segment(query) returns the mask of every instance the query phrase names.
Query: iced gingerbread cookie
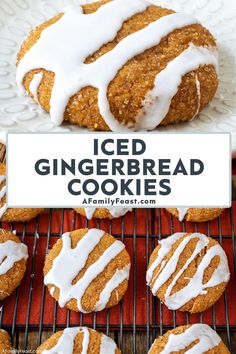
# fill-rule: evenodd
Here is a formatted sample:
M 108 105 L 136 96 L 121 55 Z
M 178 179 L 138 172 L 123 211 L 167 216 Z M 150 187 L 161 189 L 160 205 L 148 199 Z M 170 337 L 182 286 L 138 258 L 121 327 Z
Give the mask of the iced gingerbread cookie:
M 167 208 L 166 210 L 179 219 L 179 221 L 183 221 L 184 220 L 192 222 L 205 222 L 210 221 L 220 216 L 224 209 L 218 208 Z
M 14 353 L 11 347 L 11 342 L 10 337 L 6 331 L 2 329 L 0 329 L 0 354 Z
M 26 245 L 22 243 L 16 235 L 11 232 L 6 230 L 0 229 L 0 300 L 2 300 L 8 296 L 19 286 L 22 279 L 25 273 L 28 255 L 28 250 Z
M 42 344 L 39 347 L 36 352 L 38 354 L 53 354 L 57 353 L 70 354 L 75 354 L 79 353 L 86 354 L 121 354 L 114 341 L 110 338 L 101 333 L 86 327 L 70 327 L 72 328 L 67 328 L 54 334 Z
M 76 208 L 75 211 L 80 214 L 84 216 L 86 216 L 87 219 L 90 220 L 93 218 L 105 219 L 109 219 L 118 218 L 125 215 L 128 212 L 133 210 L 130 208 L 113 207 L 103 208 L 85 207 L 87 208 Z
M 218 56 L 215 40 L 209 31 L 200 24 L 197 19 L 191 16 L 153 5 L 151 1 L 139 0 L 125 0 L 116 0 L 110 1 L 104 0 L 82 6 L 76 5 L 65 10 L 32 31 L 24 42 L 18 54 L 17 73 L 17 83 L 45 110 L 49 112 L 53 123 L 58 126 L 64 121 L 93 129 L 106 131 L 151 130 L 161 125 L 193 120 L 213 98 L 218 87 Z
M 0 221 L 9 222 L 23 222 L 31 220 L 44 210 L 45 209 L 33 208 L 8 208 L 6 201 L 6 165 L 2 163 L 0 163 Z
M 97 229 L 81 229 L 63 234 L 53 247 L 46 258 L 44 268 L 44 283 L 48 286 L 50 293 L 58 302 L 61 307 L 66 307 L 75 311 L 79 311 L 85 313 L 102 310 L 116 305 L 120 301 L 127 289 L 130 269 L 130 258 L 123 243 L 101 230 Z
M 202 234 L 198 233 L 186 234 L 188 233 L 177 233 L 165 239 L 161 240 L 151 255 L 147 272 L 147 281 L 152 291 L 153 295 L 158 297 L 169 309 L 174 310 L 187 311 L 191 313 L 196 313 L 204 311 L 213 305 L 221 296 L 229 280 L 230 275 L 227 258 L 225 252 L 217 241 Z
M 184 353 L 209 354 L 230 354 L 230 352 L 222 341 L 220 337 L 212 328 L 205 324 L 195 324 L 188 326 L 180 326 L 176 328 L 165 333 L 165 335 L 158 337 L 153 344 L 148 354 L 169 354 L 173 353 L 180 354 Z

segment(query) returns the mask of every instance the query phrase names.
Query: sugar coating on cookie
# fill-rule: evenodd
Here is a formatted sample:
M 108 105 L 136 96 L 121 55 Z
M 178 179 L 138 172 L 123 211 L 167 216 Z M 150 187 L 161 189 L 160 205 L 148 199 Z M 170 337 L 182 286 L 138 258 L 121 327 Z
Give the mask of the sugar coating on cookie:
M 52 122 L 59 126 L 64 120 L 94 129 L 118 131 L 137 130 L 152 130 L 160 124 L 166 125 L 175 122 L 194 119 L 214 96 L 218 85 L 218 55 L 214 38 L 194 17 L 156 6 L 146 0 L 126 0 L 126 6 L 123 6 L 123 0 L 99 2 L 82 6 L 77 5 L 67 8 L 55 17 L 35 29 L 24 42 L 18 55 L 17 78 L 18 85 L 26 90 L 45 110 L 50 112 Z
M 227 258 L 224 251 L 217 241 L 199 233 L 194 233 L 190 234 L 184 233 L 176 233 L 169 237 L 160 241 L 158 245 L 151 255 L 146 278 L 148 284 L 151 288 L 153 295 L 159 297 L 169 309 L 174 310 L 188 311 L 192 313 L 201 312 L 213 305 L 221 296 L 230 277 L 230 273 Z
M 18 237 L 11 232 L 6 230 L 0 229 L 0 300 L 2 300 L 6 297 L 10 295 L 19 285 L 24 275 L 26 268 L 26 264 L 28 256 L 28 250 L 26 245 L 22 243 Z
M 96 353 L 97 354 L 119 354 L 121 353 L 116 344 L 111 338 L 99 332 L 89 328 L 85 327 L 70 327 L 72 328 L 67 328 L 54 334 L 42 344 L 37 350 L 37 354 L 49 354 L 62 353 L 71 354 L 75 353 L 90 354 Z
M 164 336 L 158 337 L 153 344 L 148 354 L 161 354 L 182 353 L 201 354 L 206 353 L 211 354 L 229 354 L 229 351 L 222 341 L 219 335 L 209 326 L 205 324 L 195 324 L 188 326 L 180 326 L 170 331 L 166 332 Z
M 9 334 L 4 330 L 2 329 L 0 329 L 0 353 L 3 354 L 8 354 L 13 353 L 13 351 L 11 347 L 11 342 Z
M 224 209 L 220 208 L 167 208 L 166 210 L 178 218 L 181 222 L 184 220 L 192 222 L 204 222 L 213 220 L 218 217 L 220 216 Z
M 41 212 L 45 209 L 33 208 L 8 208 L 6 200 L 6 165 L 2 163 L 0 163 L 0 221 L 11 222 L 23 222 L 28 221 L 35 217 Z
M 130 259 L 123 243 L 101 230 L 97 229 L 82 229 L 63 234 L 46 257 L 44 269 L 44 282 L 49 288 L 51 294 L 58 302 L 61 307 L 65 306 L 75 311 L 80 311 L 84 313 L 95 311 L 100 311 L 106 308 L 116 305 L 121 299 L 127 289 L 130 269 Z
M 87 219 L 90 220 L 93 218 L 97 218 L 101 219 L 106 218 L 112 219 L 114 218 L 118 218 L 125 215 L 127 212 L 131 212 L 132 210 L 132 208 L 113 207 L 101 208 L 91 207 L 87 207 L 85 208 L 76 208 L 75 211 L 80 214 L 84 216 L 86 216 Z

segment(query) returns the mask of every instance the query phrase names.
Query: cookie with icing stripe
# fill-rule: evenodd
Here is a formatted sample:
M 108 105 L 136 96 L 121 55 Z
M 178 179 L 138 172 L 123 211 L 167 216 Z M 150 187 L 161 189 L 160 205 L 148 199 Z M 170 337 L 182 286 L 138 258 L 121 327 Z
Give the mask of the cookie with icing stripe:
M 79 311 L 83 313 L 88 313 L 94 311 L 98 311 L 117 305 L 127 290 L 130 268 L 130 258 L 124 244 L 110 235 L 99 229 L 80 229 L 63 234 L 53 247 L 46 258 L 44 268 L 44 283 L 48 286 L 50 293 L 58 302 L 61 307 L 66 307 L 75 311 Z
M 17 75 L 17 83 L 45 110 L 49 112 L 53 123 L 59 126 L 63 121 L 97 130 L 125 131 L 130 130 L 151 130 L 161 125 L 192 120 L 196 117 L 215 95 L 218 84 L 218 57 L 215 40 L 209 31 L 200 24 L 196 18 L 154 5 L 151 1 L 141 0 L 126 0 L 124 5 L 123 0 L 104 1 L 68 8 L 32 31 L 24 42 L 18 54 Z
M 192 222 L 205 222 L 210 221 L 215 219 L 221 215 L 224 209 L 220 208 L 167 208 L 166 210 L 179 219 L 179 221 L 183 221 L 184 220 Z
M 77 353 L 90 354 L 121 354 L 121 353 L 114 341 L 109 337 L 99 332 L 89 328 L 85 327 L 70 327 L 72 328 L 67 328 L 54 334 L 42 344 L 39 347 L 36 352 L 38 354 L 49 354 L 60 353 L 73 354 Z
M 85 208 L 76 208 L 75 211 L 81 215 L 85 216 L 88 220 L 91 220 L 92 218 L 105 219 L 109 219 L 118 218 L 123 216 L 128 212 L 133 210 L 130 208 L 115 207 L 101 208 L 87 207 Z
M 0 228 L 0 300 L 2 300 L 8 296 L 19 286 L 22 279 L 25 273 L 28 255 L 28 250 L 26 245 L 22 243 L 16 235 L 9 231 Z
M 223 249 L 217 241 L 203 234 L 197 233 L 176 233 L 169 237 L 160 241 L 158 245 L 154 250 L 150 258 L 146 279 L 152 291 L 153 295 L 158 297 L 169 309 L 174 310 L 187 311 L 191 313 L 195 313 L 204 311 L 213 305 L 221 296 L 230 278 L 230 274 L 227 257 Z
M 44 209 L 36 208 L 9 208 L 7 207 L 6 198 L 6 165 L 2 163 L 0 163 L 0 221 L 11 222 L 25 222 L 30 220 L 37 216 L 40 212 L 44 211 Z
M 0 353 L 3 354 L 9 353 L 13 353 L 11 346 L 11 342 L 9 334 L 4 330 L 2 329 L 0 329 Z
M 180 354 L 189 352 L 199 354 L 230 354 L 229 350 L 222 341 L 220 337 L 212 328 L 205 324 L 193 324 L 195 325 L 184 326 L 180 326 L 172 330 L 166 332 L 163 336 L 159 336 L 155 341 L 152 346 L 148 354 L 169 354 L 173 353 Z

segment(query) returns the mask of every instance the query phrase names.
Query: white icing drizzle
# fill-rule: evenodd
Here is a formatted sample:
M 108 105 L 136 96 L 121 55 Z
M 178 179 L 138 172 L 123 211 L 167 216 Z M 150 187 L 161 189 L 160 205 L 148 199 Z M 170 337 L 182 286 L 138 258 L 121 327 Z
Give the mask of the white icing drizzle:
M 163 261 L 163 260 L 165 257 L 170 251 L 174 243 L 185 234 L 184 232 L 182 233 L 176 233 L 169 237 L 165 239 L 158 242 L 159 245 L 161 245 L 161 247 L 158 253 L 157 257 L 148 269 L 147 271 L 146 280 L 149 285 L 153 276 L 153 273 L 156 267 L 161 263 L 161 267 L 158 274 L 161 272 L 167 262 Z
M 92 219 L 94 214 L 96 210 L 96 207 L 86 207 L 85 209 L 84 207 L 85 214 L 87 219 L 90 220 Z
M 50 103 L 50 115 L 54 124 L 59 125 L 63 122 L 65 109 L 70 98 L 84 87 L 91 86 L 98 89 L 98 103 L 100 114 L 112 131 L 122 131 L 144 129 L 153 129 L 158 125 L 168 112 L 171 100 L 177 91 L 183 75 L 197 68 L 201 65 L 208 64 L 218 65 L 217 57 L 211 48 L 206 48 L 191 46 L 170 63 L 162 72 L 157 75 L 154 89 L 147 94 L 158 105 L 145 106 L 133 127 L 125 127 L 115 119 L 110 110 L 107 94 L 107 88 L 118 72 L 128 61 L 137 55 L 159 44 L 162 39 L 175 30 L 199 22 L 194 18 L 188 15 L 176 13 L 165 16 L 151 23 L 143 29 L 131 34 L 122 40 L 110 51 L 88 65 L 84 63 L 85 59 L 104 45 L 115 38 L 124 21 L 136 14 L 145 10 L 152 3 L 142 0 L 126 0 L 126 6 L 123 6 L 123 0 L 114 0 L 99 8 L 95 13 L 83 15 L 81 6 L 76 6 L 66 9 L 63 16 L 54 24 L 45 29 L 38 40 L 20 61 L 17 70 L 17 85 L 22 86 L 23 79 L 27 72 L 35 69 L 44 68 L 55 73 L 54 85 L 52 91 Z M 90 28 L 96 28 L 95 32 Z
M 24 244 L 15 242 L 11 240 L 9 240 L 3 243 L 0 243 L 0 275 L 4 274 L 14 266 L 14 264 L 22 259 L 27 259 L 28 257 L 28 250 L 26 245 Z
M 50 295 L 53 296 L 54 295 L 55 287 L 52 287 L 50 290 Z
M 187 354 L 201 354 L 205 353 L 219 345 L 221 341 L 221 339 L 219 336 L 212 328 L 205 324 L 193 324 L 182 333 L 180 334 L 169 334 L 168 341 L 164 349 L 159 354 L 170 354 L 174 351 L 176 352 L 184 349 L 194 342 L 194 341 L 198 340 L 199 342 L 197 343 L 190 349 L 185 352 Z
M 133 210 L 130 208 L 112 207 L 106 207 L 106 208 L 110 213 L 113 216 L 111 217 L 117 218 L 122 216 L 126 214 L 128 212 Z M 97 208 L 95 207 L 88 207 L 84 208 L 87 219 L 90 220 L 92 219 L 95 212 Z
M 74 249 L 71 248 L 71 244 L 70 233 L 66 233 L 62 235 L 62 248 L 60 254 L 54 259 L 52 267 L 45 277 L 44 282 L 46 285 L 51 284 L 54 286 L 59 288 L 60 294 L 58 302 L 62 308 L 68 301 L 73 298 L 77 300 L 77 304 L 79 311 L 86 313 L 82 306 L 81 301 L 86 290 L 89 285 L 105 268 L 125 247 L 123 243 L 117 240 L 112 245 L 107 248 L 97 261 L 92 264 L 85 272 L 82 278 L 80 278 L 73 286 L 72 282 L 86 264 L 89 255 L 100 241 L 105 232 L 97 229 L 90 229 L 78 243 Z M 124 275 L 121 271 L 118 276 L 115 272 L 114 281 L 110 279 L 109 286 L 102 293 L 98 304 L 99 310 L 102 310 L 106 305 L 107 294 L 113 290 L 112 288 L 115 281 L 122 280 Z
M 0 201 L 6 194 L 6 186 L 3 186 L 1 190 L 0 191 Z
M 100 296 L 99 300 L 95 306 L 94 311 L 100 311 L 104 308 L 104 304 L 107 304 L 110 298 L 111 294 L 124 280 L 128 280 L 129 278 L 130 268 L 130 264 L 128 265 L 122 269 L 117 269 L 115 273 L 112 278 L 108 281 L 106 285 L 100 294 Z
M 192 71 L 198 69 L 202 65 L 214 65 L 218 73 L 218 56 L 216 50 L 212 48 L 198 47 L 192 44 L 178 56 L 170 62 L 168 64 L 165 69 L 160 72 L 156 77 L 153 90 L 152 90 L 147 93 L 146 100 L 144 100 L 142 112 L 139 115 L 138 119 L 141 125 L 141 127 L 149 130 L 154 129 L 166 116 L 169 110 L 172 98 L 176 95 L 183 76 Z
M 174 278 L 168 287 L 165 294 L 165 303 L 168 308 L 172 310 L 177 310 L 193 298 L 207 293 L 207 288 L 212 287 L 224 282 L 226 283 L 229 281 L 230 275 L 227 258 L 225 252 L 219 244 L 213 246 L 209 249 L 207 251 L 200 263 L 196 272 L 185 287 L 171 295 L 171 293 L 176 283 L 181 276 L 195 258 L 209 243 L 209 239 L 205 235 L 198 233 L 190 234 L 183 239 L 168 262 L 164 261 L 165 256 L 168 254 L 175 242 L 181 238 L 185 233 L 177 233 L 166 239 L 160 241 L 161 247 L 157 258 L 148 270 L 147 273 L 147 282 L 150 286 L 152 282 L 152 292 L 154 296 L 161 287 L 172 275 L 175 271 L 180 257 L 186 246 L 192 239 L 198 239 L 194 252 L 192 254 Z M 208 282 L 204 284 L 203 283 L 204 272 L 210 264 L 211 260 L 217 255 L 220 259 L 219 263 Z M 160 270 L 153 279 L 153 275 L 155 268 L 161 264 Z
M 43 78 L 43 74 L 41 71 L 40 73 L 34 74 L 34 76 L 30 83 L 29 90 L 33 96 L 36 102 L 39 103 L 38 100 L 38 89 L 41 82 Z
M 6 180 L 6 176 L 2 175 L 1 177 L 0 175 L 0 184 Z
M 0 203 L 1 201 L 6 194 L 6 187 L 5 185 L 1 188 L 0 193 Z M 7 204 L 5 203 L 0 209 L 0 220 L 6 211 L 7 209 Z M 6 180 L 6 176 L 0 176 L 0 184 Z
M 2 217 L 6 211 L 7 209 L 7 204 L 4 204 L 3 207 L 0 208 L 0 218 L 2 218 Z
M 74 344 L 75 337 L 76 337 L 79 332 L 83 332 L 83 335 L 82 350 L 81 354 L 86 354 L 88 353 L 88 349 L 90 336 L 89 331 L 87 327 L 75 327 L 73 328 L 68 328 L 64 329 L 62 336 L 59 339 L 56 345 L 52 348 L 48 350 L 44 350 L 43 349 L 42 354 L 65 354 L 65 353 L 69 354 L 73 354 Z
M 115 353 L 117 347 L 114 341 L 109 337 L 108 336 L 102 335 L 100 349 L 100 354 L 111 354 Z
M 178 212 L 178 218 L 180 222 L 181 220 L 181 223 L 184 219 L 186 215 L 189 208 L 177 208 Z

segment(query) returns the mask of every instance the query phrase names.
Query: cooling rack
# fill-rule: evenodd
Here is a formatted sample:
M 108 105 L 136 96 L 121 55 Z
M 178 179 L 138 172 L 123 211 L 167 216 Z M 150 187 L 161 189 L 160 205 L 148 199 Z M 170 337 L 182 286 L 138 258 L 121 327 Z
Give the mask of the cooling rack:
M 12 230 L 16 230 L 16 234 L 28 245 L 30 256 L 26 274 L 18 290 L 2 303 L 0 315 L 0 326 L 5 329 L 11 334 L 13 343 L 16 349 L 31 352 L 36 349 L 38 345 L 55 331 L 67 326 L 86 325 L 101 331 L 114 338 L 124 354 L 146 354 L 151 344 L 158 335 L 178 325 L 199 322 L 207 323 L 216 329 L 233 354 L 236 353 L 235 339 L 236 323 L 235 303 L 236 299 L 236 251 L 235 246 L 236 202 L 233 202 L 232 208 L 224 211 L 221 217 L 212 222 L 199 224 L 181 223 L 163 209 L 137 209 L 121 218 L 110 221 L 106 220 L 87 220 L 83 217 L 78 215 L 72 210 L 56 209 L 47 211 L 28 223 L 18 223 L 12 224 L 2 223 L 2 227 Z M 45 255 L 63 232 L 84 227 L 98 227 L 110 233 L 124 242 L 131 257 L 132 265 L 131 275 L 128 290 L 122 302 L 117 306 L 109 310 L 105 310 L 99 313 L 84 315 L 60 308 L 54 301 L 43 284 L 43 278 L 42 271 Z M 231 280 L 224 294 L 217 304 L 203 314 L 191 315 L 169 310 L 157 299 L 153 298 L 145 282 L 145 274 L 149 256 L 159 239 L 164 238 L 177 231 L 202 232 L 218 240 L 226 251 L 229 261 L 231 272 Z

